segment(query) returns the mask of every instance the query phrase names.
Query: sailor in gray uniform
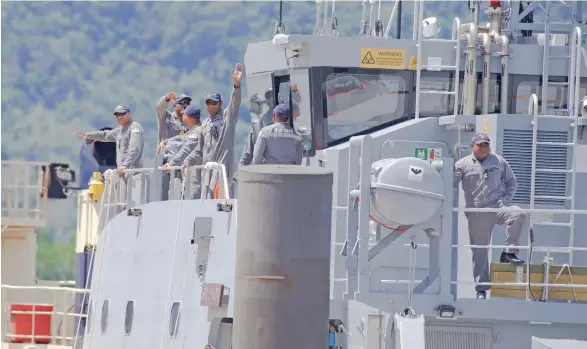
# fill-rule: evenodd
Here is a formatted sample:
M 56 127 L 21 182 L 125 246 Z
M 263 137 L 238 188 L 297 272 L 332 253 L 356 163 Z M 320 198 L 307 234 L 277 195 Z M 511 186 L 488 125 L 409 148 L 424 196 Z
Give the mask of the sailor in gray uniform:
M 251 129 L 246 139 L 242 154 L 239 162 L 239 166 L 245 166 L 250 164 L 252 160 L 253 152 L 255 143 L 259 132 L 264 126 L 262 115 L 264 101 L 262 97 L 258 94 L 254 94 L 250 99 L 251 127 Z
M 228 108 L 222 110 L 223 102 L 219 93 L 210 93 L 206 95 L 206 107 L 209 117 L 203 121 L 201 128 L 202 141 L 200 146 L 183 163 L 194 163 L 192 158 L 202 153 L 202 163 L 213 162 L 225 165 L 228 178 L 231 178 L 234 154 L 234 144 L 235 130 L 238 119 L 239 110 L 241 102 L 241 82 L 243 74 L 243 66 L 239 63 L 232 71 L 231 75 L 233 83 L 233 87 Z M 220 177 L 218 171 L 205 171 L 202 183 L 202 198 L 206 198 L 217 189 L 216 186 L 220 185 Z
M 476 134 L 472 140 L 472 154 L 461 159 L 455 163 L 455 169 L 454 186 L 461 182 L 467 208 L 490 208 L 513 207 L 510 203 L 513 198 L 517 188 L 516 178 L 507 161 L 499 155 L 491 153 L 489 136 L 485 134 Z M 506 240 L 505 245 L 517 246 L 524 226 L 528 219 L 526 214 L 514 212 L 492 213 L 480 213 L 464 213 L 468 221 L 468 227 L 471 245 L 490 245 L 491 235 L 494 225 L 506 225 Z M 489 276 L 488 253 L 490 249 L 484 248 L 472 248 L 473 256 L 473 271 L 474 277 L 480 283 L 489 283 Z M 501 253 L 500 263 L 509 263 L 520 264 L 524 262 L 517 257 L 518 248 L 508 248 Z M 476 285 L 477 298 L 486 299 L 486 292 L 490 287 L 486 285 Z
M 119 202 L 124 202 L 126 199 L 126 187 L 127 177 L 122 174 L 125 169 L 142 168 L 142 158 L 144 146 L 144 132 L 142 126 L 137 122 L 132 120 L 130 108 L 125 105 L 119 105 L 114 109 L 113 113 L 119 126 L 111 130 L 87 132 L 77 131 L 73 134 L 83 137 L 87 140 L 106 142 L 116 142 L 116 151 L 117 173 L 121 175 L 122 181 L 120 181 L 120 192 L 123 196 Z
M 260 131 L 254 149 L 252 164 L 281 164 L 300 165 L 303 157 L 303 150 L 301 142 L 301 138 L 288 123 L 290 112 L 288 107 L 284 104 L 279 104 L 274 108 L 273 117 L 274 124 L 265 127 Z
M 201 141 L 200 129 L 201 125 L 200 118 L 201 114 L 200 109 L 195 106 L 191 105 L 184 110 L 183 117 L 183 122 L 189 129 L 184 136 L 180 135 L 174 137 L 181 137 L 183 141 L 182 147 L 172 156 L 164 166 L 165 169 L 173 166 L 181 166 L 189 155 L 196 150 L 196 147 L 200 145 Z M 191 198 L 200 198 L 201 192 L 200 188 L 201 176 L 201 169 L 193 169 L 189 179 Z M 192 157 L 193 163 L 190 165 L 197 165 L 201 164 L 201 155 Z
M 156 105 L 156 111 L 158 126 L 158 145 L 162 141 L 173 137 L 177 135 L 184 134 L 188 129 L 182 121 L 183 111 L 186 107 L 190 105 L 192 99 L 188 95 L 182 94 L 176 97 L 176 93 L 170 92 L 161 98 Z M 172 114 L 168 110 L 168 103 L 173 100 L 174 102 L 174 110 Z

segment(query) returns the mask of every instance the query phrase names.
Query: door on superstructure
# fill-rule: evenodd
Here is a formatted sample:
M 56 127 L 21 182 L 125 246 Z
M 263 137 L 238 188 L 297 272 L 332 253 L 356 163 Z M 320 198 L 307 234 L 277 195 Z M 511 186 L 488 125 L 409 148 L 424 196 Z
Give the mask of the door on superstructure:
M 218 337 L 217 344 L 215 349 L 231 349 L 232 339 L 232 334 L 233 318 L 222 318 L 219 326 L 218 333 Z
M 301 137 L 304 152 L 304 156 L 315 156 L 314 133 L 312 122 L 312 118 L 310 94 L 310 77 L 308 69 L 292 69 L 282 74 L 274 73 L 273 78 L 273 97 L 276 102 L 285 104 L 289 107 L 291 102 L 293 121 L 293 126 L 296 131 Z

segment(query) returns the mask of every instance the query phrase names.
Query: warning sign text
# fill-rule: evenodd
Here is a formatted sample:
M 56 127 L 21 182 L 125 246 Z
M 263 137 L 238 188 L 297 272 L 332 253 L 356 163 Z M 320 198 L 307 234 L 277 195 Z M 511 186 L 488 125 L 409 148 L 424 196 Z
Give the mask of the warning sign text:
M 365 48 L 361 48 L 360 67 L 362 68 L 385 69 L 392 69 L 401 70 L 405 69 L 405 49 L 387 49 Z

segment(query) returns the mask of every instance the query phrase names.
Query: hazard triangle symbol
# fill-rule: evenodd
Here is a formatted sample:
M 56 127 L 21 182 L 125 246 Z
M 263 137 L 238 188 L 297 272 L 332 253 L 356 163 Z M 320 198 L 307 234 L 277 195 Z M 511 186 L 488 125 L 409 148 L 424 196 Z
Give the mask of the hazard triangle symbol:
M 367 53 L 364 57 L 361 62 L 363 64 L 374 64 L 376 63 L 371 53 L 369 52 L 367 52 Z

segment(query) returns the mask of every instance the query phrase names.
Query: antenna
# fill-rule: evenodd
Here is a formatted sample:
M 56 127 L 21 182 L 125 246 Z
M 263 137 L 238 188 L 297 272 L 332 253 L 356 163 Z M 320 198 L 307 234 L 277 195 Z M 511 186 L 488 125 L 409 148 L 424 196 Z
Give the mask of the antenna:
M 283 8 L 283 0 L 280 0 L 279 5 L 279 19 L 277 23 L 276 21 L 274 33 L 275 35 L 280 34 L 284 34 L 285 32 L 285 27 L 282 22 Z

